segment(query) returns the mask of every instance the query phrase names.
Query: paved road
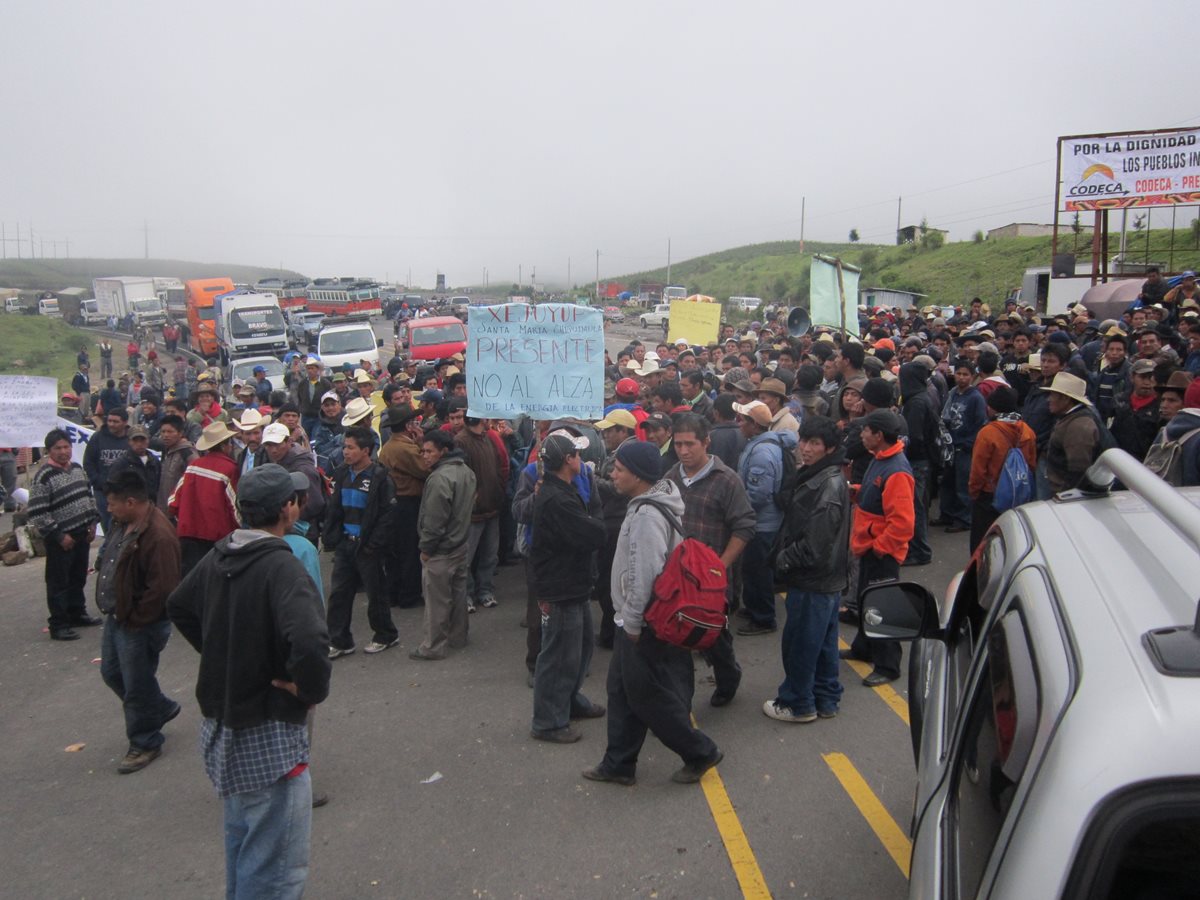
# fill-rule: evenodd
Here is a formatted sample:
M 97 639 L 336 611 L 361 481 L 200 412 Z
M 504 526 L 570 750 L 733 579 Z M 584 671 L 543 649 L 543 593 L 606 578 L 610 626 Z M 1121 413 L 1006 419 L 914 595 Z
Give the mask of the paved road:
M 677 760 L 650 737 L 633 788 L 592 784 L 577 774 L 603 754 L 605 720 L 583 722 L 584 741 L 562 748 L 529 739 L 531 695 L 525 684 L 522 569 L 507 566 L 497 581 L 501 606 L 471 616 L 471 646 L 443 663 L 417 663 L 406 656 L 419 639 L 420 612 L 398 611 L 402 647 L 369 659 L 359 653 L 335 663 L 332 695 L 318 712 L 313 782 L 333 800 L 315 813 L 310 897 L 700 897 L 765 896 L 756 885 L 777 896 L 899 898 L 907 894 L 903 867 L 914 776 L 903 702 L 904 684 L 873 691 L 843 662 L 844 697 L 840 716 L 805 726 L 775 723 L 760 712 L 781 678 L 777 635 L 735 639 L 745 678 L 736 701 L 724 709 L 711 708 L 705 667 L 698 665 L 696 718 L 726 752 L 718 777 L 702 787 L 670 783 Z M 85 629 L 82 641 L 51 643 L 44 630 L 43 562 L 37 559 L 5 572 L 0 588 L 1 767 L 10 774 L 0 813 L 9 828 L 0 849 L 6 896 L 208 898 L 220 893 L 223 869 L 219 804 L 205 778 L 196 744 L 200 718 L 192 696 L 197 656 L 175 635 L 163 655 L 159 677 L 166 692 L 184 703 L 184 713 L 168 727 L 164 756 L 142 773 L 118 777 L 114 768 L 126 749 L 119 705 L 98 677 L 99 629 Z M 907 571 L 940 593 L 966 555 L 966 537 L 933 536 L 937 564 Z M 597 651 L 586 691 L 602 704 L 609 653 Z M 355 617 L 359 643 L 365 643 L 365 601 L 360 597 Z

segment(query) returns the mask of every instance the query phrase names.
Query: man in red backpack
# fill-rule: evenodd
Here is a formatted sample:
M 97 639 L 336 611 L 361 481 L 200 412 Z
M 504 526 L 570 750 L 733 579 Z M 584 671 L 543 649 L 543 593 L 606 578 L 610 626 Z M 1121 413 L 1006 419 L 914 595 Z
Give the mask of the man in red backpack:
M 601 763 L 580 773 L 589 780 L 634 785 L 637 760 L 648 730 L 682 758 L 684 765 L 671 776 L 677 783 L 694 783 L 722 759 L 722 753 L 708 736 L 694 727 L 689 719 L 695 678 L 691 651 L 662 641 L 644 627 L 644 615 L 656 578 L 682 538 L 671 521 L 680 524 L 685 512 L 684 500 L 673 481 L 659 481 L 659 456 L 657 448 L 649 442 L 625 441 L 616 451 L 611 476 L 616 491 L 629 499 L 628 511 L 620 529 L 611 580 L 616 636 L 608 676 L 608 744 Z

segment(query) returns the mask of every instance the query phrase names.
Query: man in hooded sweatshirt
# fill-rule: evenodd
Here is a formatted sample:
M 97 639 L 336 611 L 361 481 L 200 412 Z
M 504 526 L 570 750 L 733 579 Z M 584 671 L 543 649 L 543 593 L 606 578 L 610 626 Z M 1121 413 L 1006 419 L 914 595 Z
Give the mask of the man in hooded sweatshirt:
M 169 596 L 166 609 L 177 630 L 201 654 L 196 693 L 202 715 L 201 746 L 207 772 L 223 802 L 227 895 L 300 897 L 308 874 L 312 809 L 307 710 L 327 698 L 331 673 L 324 611 L 318 589 L 284 539 L 295 516 L 295 489 L 290 475 L 279 466 L 265 464 L 250 471 L 238 484 L 237 504 L 244 526 L 221 540 Z
M 999 514 L 993 504 L 995 490 L 1010 449 L 1016 448 L 1021 451 L 1031 474 L 1035 471 L 1037 462 L 1037 436 L 1017 413 L 1017 393 L 1012 387 L 1002 386 L 993 390 L 987 399 L 987 410 L 990 421 L 979 432 L 973 449 L 968 491 L 972 501 L 970 547 L 972 553 Z
M 693 658 L 688 650 L 663 642 L 644 626 L 644 612 L 651 598 L 654 581 L 681 538 L 675 526 L 682 521 L 686 507 L 678 486 L 670 480 L 659 480 L 660 466 L 657 447 L 645 441 L 625 442 L 617 448 L 611 476 L 616 489 L 630 501 L 619 535 L 611 578 L 611 588 L 617 627 L 613 655 L 607 678 L 608 704 L 608 744 L 601 763 L 580 773 L 589 780 L 634 785 L 637 761 L 648 730 L 683 760 L 683 766 L 671 776 L 678 783 L 695 783 L 724 757 L 711 738 L 693 726 L 690 716 L 694 685 Z
M 1200 428 L 1200 378 L 1189 384 L 1184 395 L 1183 408 L 1172 417 L 1163 430 L 1161 441 L 1182 441 L 1182 480 L 1180 486 L 1200 486 L 1200 434 L 1190 434 Z

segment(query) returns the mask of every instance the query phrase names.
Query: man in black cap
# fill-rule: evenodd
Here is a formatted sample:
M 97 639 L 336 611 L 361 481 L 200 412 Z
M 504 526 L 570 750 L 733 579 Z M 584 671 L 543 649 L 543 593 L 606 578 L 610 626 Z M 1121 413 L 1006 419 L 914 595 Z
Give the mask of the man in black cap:
M 544 475 L 534 503 L 530 557 L 533 582 L 529 587 L 538 599 L 542 620 L 542 640 L 534 674 L 534 708 L 531 734 L 535 739 L 557 743 L 578 742 L 582 735 L 570 727 L 570 719 L 603 716 L 604 708 L 591 702 L 581 690 L 593 649 L 592 625 L 589 603 L 593 554 L 604 546 L 606 534 L 598 496 L 593 492 L 590 504 L 586 504 L 572 483 L 584 465 L 579 451 L 587 445 L 586 439 L 557 433 L 546 436 L 538 453 Z
M 915 516 L 914 498 L 915 482 L 900 437 L 904 419 L 890 409 L 877 409 L 863 418 L 862 444 L 874 456 L 859 486 L 851 539 L 851 551 L 860 561 L 859 592 L 878 582 L 898 579 L 900 564 L 904 561 L 914 532 Z M 900 675 L 901 647 L 898 641 L 868 640 L 863 633 L 861 624 L 850 649 L 839 654 L 844 658 L 872 661 L 873 671 L 862 680 L 864 685 L 874 687 L 897 679 Z
M 684 765 L 671 776 L 673 781 L 692 784 L 723 758 L 714 741 L 692 725 L 690 714 L 694 688 L 693 658 L 688 650 L 663 642 L 644 626 L 644 612 L 650 601 L 655 579 L 681 539 L 671 521 L 681 522 L 686 506 L 675 482 L 659 480 L 658 450 L 648 442 L 628 441 L 616 449 L 611 476 L 617 491 L 629 501 L 628 511 L 621 528 L 610 582 L 617 626 L 613 655 L 607 678 L 609 703 L 608 742 L 601 763 L 580 773 L 589 780 L 634 785 L 637 761 L 648 730 L 652 732 L 671 750 L 682 758 Z
M 280 466 L 264 463 L 239 479 L 237 503 L 244 527 L 223 538 L 170 595 L 166 608 L 175 627 L 201 655 L 196 694 L 204 720 L 200 737 L 206 770 L 224 804 L 226 882 L 231 896 L 301 895 L 308 871 L 312 807 L 306 712 L 328 696 L 331 666 L 327 656 L 329 642 L 320 592 L 284 539 L 294 515 L 295 489 L 290 474 Z

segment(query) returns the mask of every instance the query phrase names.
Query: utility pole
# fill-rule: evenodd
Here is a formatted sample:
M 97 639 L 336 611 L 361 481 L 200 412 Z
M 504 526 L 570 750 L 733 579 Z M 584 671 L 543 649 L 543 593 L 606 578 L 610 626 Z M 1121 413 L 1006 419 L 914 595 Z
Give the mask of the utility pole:
M 19 221 L 17 221 L 16 226 L 16 235 L 17 255 L 17 259 L 20 260 L 21 258 L 21 245 L 20 232 Z
M 902 197 L 898 197 L 898 199 L 896 233 L 896 243 L 899 244 L 900 242 L 901 216 L 902 202 Z
M 523 264 L 519 264 L 518 269 L 518 289 L 523 291 Z
M 566 287 L 569 292 L 571 289 L 571 259 L 572 258 L 568 257 L 567 266 L 567 283 Z
M 596 305 L 600 305 L 600 291 L 599 268 L 600 252 L 597 248 L 596 253 L 596 273 L 595 296 Z
M 800 252 L 803 253 L 805 246 L 805 224 L 806 202 L 806 197 L 802 196 L 801 226 L 800 245 Z
M 0 258 L 7 259 L 6 248 L 7 240 L 6 242 L 5 223 L 0 221 Z
M 66 239 L 65 242 L 66 254 L 66 258 L 70 260 L 70 243 L 69 239 Z
M 671 239 L 668 237 L 667 258 L 667 277 L 666 279 L 668 286 L 671 282 Z
M 148 222 L 144 218 L 144 257 L 147 261 L 149 258 L 148 233 Z

